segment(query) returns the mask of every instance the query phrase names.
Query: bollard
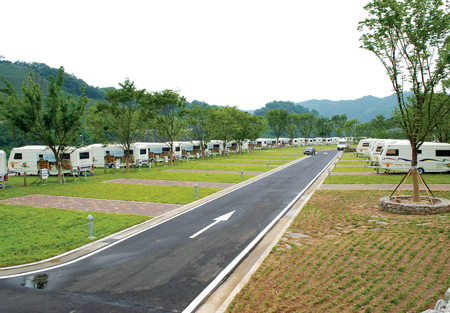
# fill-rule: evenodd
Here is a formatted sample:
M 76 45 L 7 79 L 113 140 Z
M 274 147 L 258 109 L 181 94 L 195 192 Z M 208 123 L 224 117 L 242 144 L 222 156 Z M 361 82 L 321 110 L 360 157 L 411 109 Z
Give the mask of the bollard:
M 285 163 L 285 157 L 283 157 L 283 163 Z
M 93 219 L 92 215 L 88 215 L 87 219 L 88 221 L 89 234 L 89 238 L 92 239 L 97 238 L 93 236 Z
M 294 160 L 295 158 L 295 153 L 294 155 Z
M 189 163 L 189 155 L 187 158 L 187 163 Z
M 330 178 L 331 174 L 331 169 L 328 169 L 328 178 Z
M 150 160 L 149 162 L 149 167 L 150 171 L 152 167 L 152 162 Z
M 334 165 L 335 170 L 336 169 L 337 161 Z
M 194 185 L 195 189 L 195 196 L 197 199 L 198 195 L 198 184 L 197 183 Z
M 267 171 L 269 168 L 269 162 L 267 162 Z
M 243 181 L 244 177 L 243 174 L 244 176 L 244 172 L 242 169 L 241 172 L 241 178 Z

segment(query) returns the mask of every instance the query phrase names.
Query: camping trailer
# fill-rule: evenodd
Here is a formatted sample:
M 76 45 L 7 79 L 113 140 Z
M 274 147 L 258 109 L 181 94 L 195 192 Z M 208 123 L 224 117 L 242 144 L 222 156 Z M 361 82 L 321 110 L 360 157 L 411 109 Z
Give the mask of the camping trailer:
M 423 173 L 428 172 L 428 173 L 445 172 L 450 171 L 450 144 L 444 143 L 425 142 L 419 147 L 419 152 L 417 156 L 418 164 L 417 164 L 419 173 Z M 407 171 L 411 168 L 412 150 L 409 141 L 403 141 L 387 143 L 378 157 L 378 163 L 380 169 L 390 170 Z
M 366 139 L 360 140 L 356 149 L 357 154 L 360 154 L 365 156 L 369 156 L 369 151 L 371 147 L 378 139 L 374 138 L 368 138 L 370 139 Z
M 348 140 L 344 138 L 342 138 L 338 140 L 337 150 L 341 150 L 348 149 L 350 146 L 350 144 Z
M 8 181 L 8 164 L 6 156 L 6 152 L 2 150 L 0 150 L 0 184 L 4 189 L 4 185 L 3 183 L 4 181 Z
M 116 167 L 116 162 L 120 159 L 122 159 L 124 155 L 124 151 L 121 146 L 117 145 L 110 145 L 96 144 L 92 144 L 86 147 L 91 148 L 93 158 L 94 168 L 104 168 L 106 165 L 106 168 L 112 168 Z M 125 166 L 125 164 L 121 164 L 121 166 Z
M 56 159 L 54 154 L 49 147 L 41 145 L 31 145 L 11 149 L 11 152 L 8 163 L 8 171 L 21 174 L 26 173 L 30 175 L 39 175 L 39 169 L 48 169 L 50 175 L 58 175 L 58 169 L 56 165 Z M 88 148 L 75 149 L 77 148 L 69 148 L 61 154 L 62 166 L 62 170 L 63 174 L 73 173 L 74 168 L 79 172 L 92 170 L 94 165 L 92 158 L 91 150 Z

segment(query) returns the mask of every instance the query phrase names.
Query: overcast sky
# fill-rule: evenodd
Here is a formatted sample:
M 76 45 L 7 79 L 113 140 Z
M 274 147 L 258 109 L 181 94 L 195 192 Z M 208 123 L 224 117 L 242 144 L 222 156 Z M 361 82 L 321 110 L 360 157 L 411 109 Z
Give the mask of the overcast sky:
M 116 87 L 128 77 L 138 88 L 153 91 L 176 89 L 190 101 L 197 100 L 211 104 L 236 106 L 245 110 L 257 109 L 274 100 L 298 102 L 313 99 L 346 100 L 356 99 L 368 95 L 383 97 L 393 94 L 392 87 L 383 67 L 374 54 L 360 48 L 358 22 L 368 16 L 363 7 L 368 0 L 333 0 L 311 1 L 302 0 L 256 1 L 177 0 L 173 1 L 83 1 L 24 1 L 16 0 L 2 2 L 0 54 L 10 61 L 40 62 L 56 68 L 64 66 L 66 71 L 96 87 Z

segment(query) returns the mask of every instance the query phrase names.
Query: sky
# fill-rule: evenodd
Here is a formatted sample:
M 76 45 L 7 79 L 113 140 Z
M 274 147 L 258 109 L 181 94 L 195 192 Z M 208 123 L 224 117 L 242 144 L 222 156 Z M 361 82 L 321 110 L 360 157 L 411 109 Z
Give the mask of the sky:
M 374 54 L 360 48 L 358 22 L 369 16 L 363 8 L 369 0 L 329 0 L 315 1 L 297 0 L 259 1 L 247 0 L 208 1 L 189 0 L 105 1 L 101 0 L 57 1 L 26 1 L 16 0 L 2 2 L 0 54 L 10 61 L 38 62 L 57 68 L 64 66 L 66 72 L 96 87 L 117 87 L 128 78 L 139 89 L 145 89 L 150 92 L 168 89 L 178 90 L 189 101 L 198 100 L 213 105 L 225 105 L 236 106 L 243 110 L 255 110 L 272 101 L 287 101 L 300 102 L 313 99 L 352 100 L 367 96 L 385 97 L 393 94 L 391 83 L 381 63 Z

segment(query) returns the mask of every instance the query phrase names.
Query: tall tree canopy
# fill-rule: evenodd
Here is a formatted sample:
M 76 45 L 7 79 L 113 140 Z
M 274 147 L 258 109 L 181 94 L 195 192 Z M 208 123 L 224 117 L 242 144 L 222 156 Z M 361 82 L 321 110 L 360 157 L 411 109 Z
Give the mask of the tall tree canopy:
M 430 133 L 450 109 L 450 101 L 448 95 L 443 101 L 435 102 L 434 96 L 438 88 L 443 88 L 442 84 L 449 76 L 449 66 L 446 58 L 442 58 L 440 54 L 446 48 L 446 44 L 450 34 L 450 19 L 448 3 L 440 0 L 375 0 L 363 7 L 369 12 L 369 17 L 361 22 L 358 29 L 363 33 L 361 38 L 362 48 L 374 53 L 386 70 L 397 96 L 398 107 L 393 114 L 406 134 L 412 149 L 412 160 L 411 165 L 413 180 L 413 201 L 419 201 L 419 193 L 417 173 L 417 155 L 420 147 Z M 403 93 L 409 90 L 413 92 L 412 97 L 405 97 Z
M 274 109 L 269 111 L 266 113 L 266 118 L 268 122 L 268 124 L 275 136 L 278 144 L 280 136 L 286 131 L 286 129 L 288 122 L 288 113 L 286 110 L 278 109 Z
M 91 109 L 87 121 L 91 127 L 101 131 L 96 135 L 100 138 L 103 132 L 105 136 L 109 133 L 113 134 L 115 138 L 123 148 L 125 152 L 126 171 L 129 172 L 130 157 L 130 151 L 135 143 L 144 137 L 149 128 L 149 121 L 155 116 L 155 110 L 152 101 L 152 96 L 144 90 L 138 90 L 133 82 L 126 78 L 123 84 L 119 83 L 121 89 L 109 89 L 105 98 L 106 102 L 97 102 Z
M 4 115 L 18 130 L 30 135 L 33 139 L 38 140 L 48 146 L 54 154 L 58 167 L 58 182 L 62 184 L 62 165 L 61 154 L 66 150 L 68 146 L 74 143 L 77 138 L 82 125 L 82 118 L 85 112 L 85 107 L 88 100 L 84 93 L 84 88 L 81 89 L 81 95 L 76 101 L 72 95 L 66 95 L 61 91 L 64 84 L 64 68 L 60 67 L 56 78 L 50 75 L 50 83 L 48 89 L 48 94 L 44 100 L 39 83 L 33 82 L 31 73 L 22 89 L 24 96 L 23 98 L 19 98 L 16 92 L 8 81 L 2 76 L 2 80 L 7 84 L 5 89 L 0 90 L 8 95 L 7 99 L 0 97 L 0 105 L 5 107 Z

